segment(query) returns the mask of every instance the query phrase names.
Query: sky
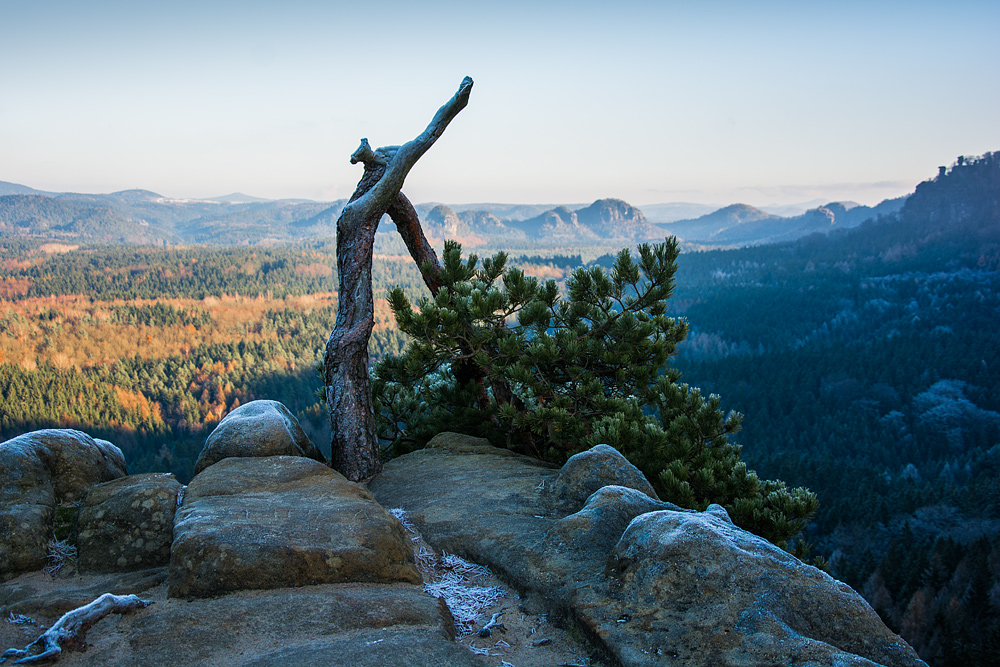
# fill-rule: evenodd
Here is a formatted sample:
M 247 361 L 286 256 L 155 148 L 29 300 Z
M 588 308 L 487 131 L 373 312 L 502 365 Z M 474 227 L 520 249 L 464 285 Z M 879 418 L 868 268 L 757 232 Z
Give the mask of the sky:
M 402 144 L 418 135 L 467 74 L 475 80 L 469 105 L 411 171 L 403 190 L 414 202 L 584 203 L 610 196 L 638 205 L 668 202 L 767 205 L 850 199 L 866 205 L 906 193 L 958 157 L 1000 150 L 1000 2 L 993 0 L 824 2 L 648 1 L 381 1 L 192 2 L 0 0 L 0 179 L 48 191 L 105 192 L 141 187 L 172 198 L 202 198 L 240 192 L 259 197 L 328 200 L 350 196 L 362 172 L 348 160 L 364 136 L 375 146 Z

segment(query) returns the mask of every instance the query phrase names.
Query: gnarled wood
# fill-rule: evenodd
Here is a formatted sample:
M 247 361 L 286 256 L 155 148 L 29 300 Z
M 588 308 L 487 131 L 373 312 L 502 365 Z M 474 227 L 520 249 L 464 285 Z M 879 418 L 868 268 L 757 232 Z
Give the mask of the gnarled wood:
M 415 211 L 400 191 L 406 176 L 415 163 L 442 134 L 452 119 L 467 105 L 473 82 L 471 78 L 466 77 L 453 97 L 440 108 L 424 132 L 406 144 L 372 150 L 366 138 L 351 157 L 352 164 L 362 162 L 365 170 L 352 198 L 339 217 L 337 224 L 337 257 L 339 278 L 338 309 L 335 327 L 326 345 L 325 360 L 325 378 L 328 408 L 333 433 L 332 462 L 334 467 L 352 481 L 368 480 L 382 469 L 375 430 L 368 375 L 368 343 L 373 326 L 373 297 L 371 275 L 374 235 L 380 220 L 390 209 L 399 216 L 401 233 L 415 257 L 436 258 L 419 228 Z
M 440 276 L 442 269 L 439 258 L 425 236 L 416 211 L 408 199 L 403 193 L 399 193 L 388 209 L 387 213 L 393 221 L 411 256 L 420 268 L 423 279 L 432 294 L 436 295 L 442 286 Z
M 0 664 L 11 658 L 17 658 L 14 664 L 34 664 L 58 659 L 64 647 L 85 650 L 86 645 L 85 641 L 86 633 L 93 625 L 111 613 L 125 613 L 148 606 L 152 602 L 142 600 L 135 595 L 117 595 L 105 593 L 92 602 L 64 614 L 58 621 L 24 649 L 9 649 L 0 656 Z

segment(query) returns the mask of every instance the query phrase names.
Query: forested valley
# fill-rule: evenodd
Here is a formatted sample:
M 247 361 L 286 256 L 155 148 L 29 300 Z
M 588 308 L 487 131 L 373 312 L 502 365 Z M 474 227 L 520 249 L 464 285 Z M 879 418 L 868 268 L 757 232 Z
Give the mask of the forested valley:
M 789 244 L 681 255 L 674 309 L 690 321 L 691 331 L 677 363 L 687 382 L 722 396 L 724 406 L 745 414 L 740 440 L 746 462 L 764 476 L 811 488 L 820 498 L 820 510 L 805 533 L 814 554 L 828 558 L 831 572 L 863 594 L 889 625 L 911 643 L 931 665 L 988 665 L 1000 654 L 1000 210 L 1000 154 L 960 161 L 950 171 L 918 186 L 900 213 L 840 234 L 816 235 Z
M 851 229 L 777 245 L 681 254 L 672 314 L 687 317 L 691 330 L 675 362 L 686 382 L 722 396 L 723 407 L 743 413 L 742 458 L 763 476 L 810 488 L 820 496 L 820 509 L 802 537 L 836 576 L 854 587 L 932 665 L 988 665 L 1000 651 L 1000 254 L 1000 155 L 988 155 L 959 163 L 918 187 L 898 212 Z M 337 281 L 334 241 L 301 241 L 284 245 L 168 247 L 73 245 L 23 237 L 0 239 L 0 440 L 45 427 L 72 427 L 113 442 L 125 452 L 131 472 L 170 471 L 186 482 L 206 436 L 220 419 L 243 402 L 264 398 L 280 400 L 295 413 L 313 440 L 329 454 L 330 425 L 316 394 L 322 382 L 314 369 L 335 319 Z M 378 298 L 395 284 L 416 296 L 424 287 L 402 245 L 384 241 L 377 249 L 373 278 Z M 531 275 L 562 280 L 595 251 L 552 247 L 542 255 L 514 249 L 513 262 Z M 379 298 L 370 350 L 373 361 L 406 347 L 384 299 Z

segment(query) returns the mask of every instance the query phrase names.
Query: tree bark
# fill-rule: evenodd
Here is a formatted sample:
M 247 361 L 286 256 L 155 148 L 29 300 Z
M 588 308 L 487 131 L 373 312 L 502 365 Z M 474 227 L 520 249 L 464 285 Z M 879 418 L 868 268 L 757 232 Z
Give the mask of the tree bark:
M 368 344 L 373 325 L 373 297 L 371 276 L 374 236 L 380 219 L 391 209 L 404 224 L 398 226 L 414 257 L 437 258 L 419 229 L 419 222 L 412 206 L 400 191 L 406 176 L 415 163 L 439 138 L 453 118 L 467 105 L 473 83 L 472 78 L 466 77 L 453 97 L 440 108 L 425 131 L 413 140 L 401 146 L 383 147 L 373 151 L 366 138 L 351 157 L 352 164 L 363 163 L 365 171 L 350 201 L 337 221 L 337 256 L 339 279 L 338 307 L 335 327 L 326 345 L 325 360 L 325 378 L 328 409 L 333 433 L 332 466 L 354 482 L 369 479 L 382 470 L 370 393 Z
M 424 281 L 432 295 L 436 295 L 442 286 L 440 276 L 442 269 L 439 258 L 425 236 L 416 211 L 408 199 L 403 193 L 399 193 L 388 209 L 387 213 L 393 221 L 411 256 L 420 269 Z

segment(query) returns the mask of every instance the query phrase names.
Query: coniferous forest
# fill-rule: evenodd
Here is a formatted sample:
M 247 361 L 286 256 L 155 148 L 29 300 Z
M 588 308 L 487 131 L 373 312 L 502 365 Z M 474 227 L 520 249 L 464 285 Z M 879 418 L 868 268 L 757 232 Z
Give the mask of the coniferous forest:
M 742 458 L 762 476 L 814 490 L 821 504 L 797 545 L 858 591 L 932 665 L 986 665 L 1000 652 L 1000 306 L 1000 154 L 961 160 L 917 188 L 899 211 L 840 232 L 817 234 L 784 244 L 681 254 L 670 314 L 688 319 L 689 334 L 673 364 L 683 373 L 682 381 L 720 395 L 722 408 L 743 413 Z M 315 368 L 334 323 L 337 282 L 333 239 L 266 246 L 76 246 L 27 237 L 0 238 L 0 440 L 45 427 L 73 427 L 111 441 L 124 450 L 132 472 L 171 471 L 186 483 L 206 435 L 224 415 L 247 400 L 279 399 L 296 414 L 313 440 L 330 453 L 327 414 L 315 395 L 322 382 Z M 418 271 L 398 247 L 386 241 L 375 258 L 376 322 L 370 349 L 373 362 L 406 347 L 384 296 L 395 285 L 415 300 L 424 290 Z M 511 256 L 527 274 L 561 281 L 584 260 L 578 249 L 552 247 L 545 256 Z M 611 256 L 589 263 L 610 265 Z

